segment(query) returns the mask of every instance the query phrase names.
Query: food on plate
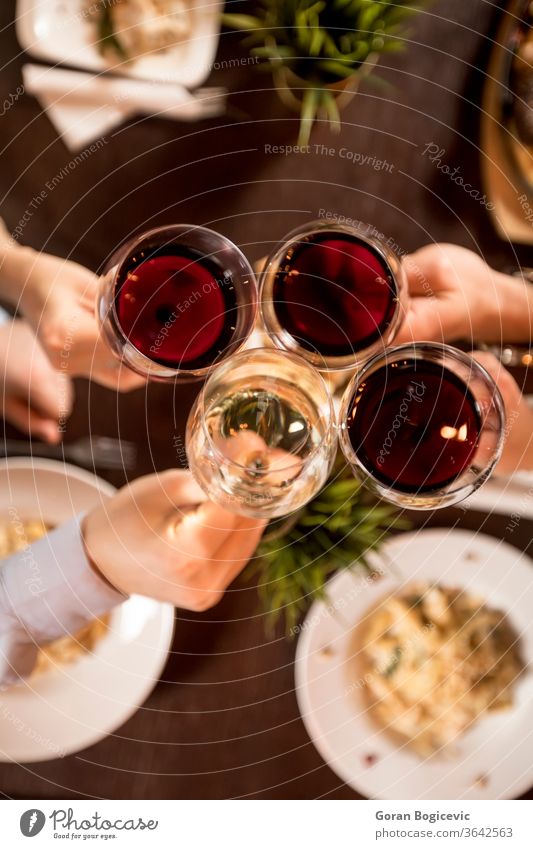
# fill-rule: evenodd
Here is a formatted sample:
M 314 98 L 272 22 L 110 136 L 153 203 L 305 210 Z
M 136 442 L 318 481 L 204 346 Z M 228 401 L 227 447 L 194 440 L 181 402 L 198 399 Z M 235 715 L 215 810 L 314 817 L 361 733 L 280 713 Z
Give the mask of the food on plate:
M 365 687 L 371 712 L 380 724 L 423 757 L 439 752 L 452 743 L 486 712 L 510 708 L 513 702 L 513 688 L 524 668 L 519 651 L 517 637 L 502 612 L 485 605 L 483 600 L 460 590 L 433 584 L 413 584 L 380 602 L 365 618 L 357 633 L 357 652 L 361 653 Z
M 85 653 L 92 652 L 97 643 L 107 632 L 109 617 L 105 616 L 88 624 L 75 634 L 65 636 L 41 648 L 32 674 L 37 674 L 43 671 L 48 667 L 54 665 L 71 663 Z M 14 511 L 11 516 L 0 521 L 0 559 L 8 557 L 15 552 L 23 550 L 32 543 L 44 536 L 51 530 L 51 526 L 38 519 L 34 520 L 22 521 Z
M 32 674 L 38 674 L 53 666 L 70 664 L 85 654 L 92 653 L 98 642 L 107 634 L 109 619 L 107 615 L 98 620 L 94 620 L 74 634 L 65 636 L 47 645 L 41 647 L 38 655 L 36 664 Z
M 183 41 L 190 36 L 193 23 L 192 0 L 114 0 L 108 3 L 94 4 L 93 0 L 88 0 L 86 8 L 90 20 L 97 25 L 100 49 L 103 54 L 114 53 L 123 59 L 134 59 L 147 54 L 168 50 Z
M 22 550 L 32 543 L 44 536 L 52 528 L 40 520 L 21 521 L 15 512 L 13 512 L 11 518 L 0 521 L 0 559 L 5 558 L 18 551 Z

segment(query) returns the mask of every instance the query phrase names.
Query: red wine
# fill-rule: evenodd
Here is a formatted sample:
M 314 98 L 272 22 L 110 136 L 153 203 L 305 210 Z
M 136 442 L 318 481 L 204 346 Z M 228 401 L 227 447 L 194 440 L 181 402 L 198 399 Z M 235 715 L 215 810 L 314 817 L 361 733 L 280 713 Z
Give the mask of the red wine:
M 394 320 L 398 296 L 394 276 L 383 258 L 368 244 L 355 236 L 333 231 L 320 231 L 290 247 L 279 265 L 273 287 L 274 308 L 278 322 L 303 348 L 327 356 L 346 356 L 365 349 L 376 342 Z
M 175 368 L 195 369 L 210 365 L 228 346 L 235 336 L 237 317 L 237 301 L 231 277 L 218 262 L 188 248 L 170 245 L 145 248 L 129 258 L 122 266 L 115 295 L 115 304 L 118 320 L 125 335 L 140 352 L 155 362 Z
M 347 423 L 351 444 L 360 461 L 377 480 L 394 489 L 409 493 L 437 490 L 450 484 L 466 470 L 475 455 L 481 428 L 481 420 L 476 403 L 468 387 L 451 371 L 434 363 L 412 358 L 376 369 L 358 387 L 349 412 Z

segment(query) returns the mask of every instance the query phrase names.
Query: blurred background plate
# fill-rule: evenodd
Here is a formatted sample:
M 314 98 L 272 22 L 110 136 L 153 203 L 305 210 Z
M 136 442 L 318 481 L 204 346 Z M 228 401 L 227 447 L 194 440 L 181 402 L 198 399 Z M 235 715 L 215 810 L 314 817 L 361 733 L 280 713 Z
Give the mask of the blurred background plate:
M 405 747 L 398 747 L 375 723 L 367 710 L 362 687 L 354 686 L 352 631 L 375 604 L 408 581 L 439 582 L 444 586 L 457 587 L 483 598 L 488 605 L 505 612 L 520 638 L 522 657 L 529 666 L 533 661 L 533 572 L 531 560 L 524 553 L 496 539 L 462 530 L 434 529 L 396 536 L 384 545 L 379 556 L 372 556 L 375 564 L 388 574 L 372 582 L 364 574 L 341 572 L 328 585 L 328 603 L 314 603 L 303 625 L 296 652 L 296 689 L 300 711 L 309 734 L 322 757 L 343 780 L 369 799 L 482 799 L 513 798 L 525 792 L 533 781 L 531 710 L 533 678 L 529 667 L 514 691 L 514 705 L 510 710 L 485 716 L 459 739 L 454 757 L 422 759 Z
M 172 643 L 174 624 L 174 607 L 145 598 L 134 596 L 111 613 L 108 633 L 97 643 L 93 651 L 68 664 L 55 666 L 0 694 L 0 761 L 26 763 L 62 757 L 90 746 L 112 733 L 128 719 L 148 697 L 161 675 Z M 73 466 L 48 460 L 14 458 L 0 462 L 0 522 L 13 508 L 22 521 L 38 518 L 55 525 L 91 508 L 114 493 L 113 487 L 91 474 Z
M 481 113 L 481 162 L 484 185 L 489 202 L 494 205 L 490 211 L 496 228 L 503 239 L 533 245 L 533 221 L 527 217 L 533 210 L 533 148 L 521 142 L 513 116 L 513 105 L 517 96 L 513 89 L 513 65 L 516 55 L 516 51 L 531 23 L 528 0 L 511 0 L 506 6 L 494 41 L 485 79 Z M 520 99 L 522 107 L 527 106 L 524 100 Z M 531 74 L 533 89 L 533 66 Z
M 34 57 L 54 64 L 66 64 L 89 71 L 101 72 L 111 70 L 133 78 L 179 84 L 191 89 L 201 85 L 210 73 L 217 49 L 220 30 L 220 17 L 223 6 L 222 0 L 211 0 L 207 3 L 196 0 L 192 0 L 191 4 L 194 23 L 191 35 L 184 42 L 169 50 L 144 56 L 134 61 L 113 63 L 99 52 L 95 27 L 84 10 L 92 5 L 85 0 L 18 0 L 16 22 L 17 36 L 21 47 Z

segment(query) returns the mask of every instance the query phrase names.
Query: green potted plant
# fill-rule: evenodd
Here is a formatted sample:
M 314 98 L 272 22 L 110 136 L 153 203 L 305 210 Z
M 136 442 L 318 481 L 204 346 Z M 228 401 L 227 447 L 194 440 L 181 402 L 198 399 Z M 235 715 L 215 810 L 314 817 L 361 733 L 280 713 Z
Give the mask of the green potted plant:
M 426 0 L 258 0 L 257 15 L 225 13 L 222 20 L 226 26 L 247 32 L 252 55 L 264 60 L 263 65 L 271 69 L 278 92 L 288 106 L 299 111 L 301 116 L 299 145 L 308 144 L 313 124 L 317 118 L 326 117 L 333 129 L 340 130 L 340 107 L 355 94 L 362 77 L 371 71 L 382 53 L 400 50 L 404 47 L 405 23 Z

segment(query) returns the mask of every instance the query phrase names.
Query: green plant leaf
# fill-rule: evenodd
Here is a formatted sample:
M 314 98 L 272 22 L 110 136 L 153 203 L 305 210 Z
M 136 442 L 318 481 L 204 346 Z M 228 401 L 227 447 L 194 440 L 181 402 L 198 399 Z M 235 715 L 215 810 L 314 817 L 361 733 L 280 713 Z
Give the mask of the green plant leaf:
M 358 71 L 371 54 L 400 52 L 404 48 L 407 35 L 406 22 L 429 4 L 430 0 L 256 0 L 254 7 L 255 15 L 224 13 L 221 18 L 224 25 L 246 32 L 245 42 L 254 55 L 266 61 L 259 63 L 260 70 L 271 70 L 275 72 L 282 66 L 289 68 L 302 82 L 295 85 L 297 98 L 303 87 L 308 86 L 302 97 L 299 144 L 308 144 L 315 119 L 325 116 L 334 130 L 341 126 L 337 105 L 328 90 L 330 85 L 348 78 Z
M 361 569 L 365 572 L 372 572 L 372 567 L 367 558 L 367 552 L 379 549 L 390 530 L 410 527 L 410 523 L 402 517 L 391 506 L 371 500 L 359 482 L 354 479 L 348 467 L 336 467 L 331 479 L 319 495 L 298 514 L 293 528 L 280 538 L 260 545 L 255 563 L 256 576 L 259 582 L 259 594 L 266 613 L 267 628 L 272 629 L 280 619 L 284 620 L 286 633 L 290 633 L 313 599 L 325 597 L 327 582 L 333 571 L 340 569 Z
M 313 88 L 310 88 L 305 91 L 302 99 L 302 103 L 300 119 L 300 128 L 298 140 L 298 146 L 305 147 L 309 142 L 311 133 L 314 122 L 317 116 L 320 92 Z
M 238 30 L 252 30 L 265 28 L 264 22 L 261 18 L 253 16 L 228 13 L 223 13 L 221 16 L 221 21 L 224 26 Z

